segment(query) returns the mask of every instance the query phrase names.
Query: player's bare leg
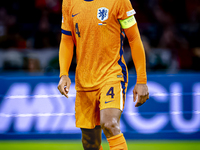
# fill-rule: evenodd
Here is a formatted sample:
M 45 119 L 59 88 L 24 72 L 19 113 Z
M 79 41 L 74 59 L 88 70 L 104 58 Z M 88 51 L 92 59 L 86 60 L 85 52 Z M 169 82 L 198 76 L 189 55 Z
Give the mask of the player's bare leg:
M 85 129 L 81 128 L 82 132 L 82 142 L 84 150 L 99 150 L 101 146 L 101 130 L 102 132 L 101 126 L 97 126 L 93 129 Z
M 121 114 L 121 110 L 114 108 L 106 108 L 108 109 L 104 109 L 100 111 L 100 118 L 101 126 L 106 137 L 107 138 L 109 138 L 113 136 L 117 135 L 121 133 L 120 128 L 120 123 L 119 125 Z
M 127 150 L 127 147 L 126 142 L 122 133 L 121 134 L 120 125 L 121 110 L 114 108 L 108 108 L 100 111 L 100 118 L 101 126 L 106 137 L 109 143 L 110 149 L 111 150 L 113 149 L 118 150 Z

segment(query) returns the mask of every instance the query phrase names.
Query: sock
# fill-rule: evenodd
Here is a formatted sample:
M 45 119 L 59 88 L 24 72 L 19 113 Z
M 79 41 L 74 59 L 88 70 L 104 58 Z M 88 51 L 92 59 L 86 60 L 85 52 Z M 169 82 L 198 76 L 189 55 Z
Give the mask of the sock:
M 110 150 L 128 150 L 127 146 L 126 141 L 122 133 L 120 134 L 107 139 L 108 142 L 110 147 Z
M 103 150 L 103 149 L 102 145 L 99 150 Z

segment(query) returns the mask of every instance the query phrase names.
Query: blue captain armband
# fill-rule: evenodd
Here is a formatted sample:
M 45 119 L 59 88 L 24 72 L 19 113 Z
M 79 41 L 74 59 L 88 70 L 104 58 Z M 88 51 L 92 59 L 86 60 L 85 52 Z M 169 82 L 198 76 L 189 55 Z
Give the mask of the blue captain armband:
M 131 27 L 132 26 L 136 23 L 136 20 L 134 16 L 132 16 L 128 18 L 123 20 L 119 20 L 120 24 L 122 29 L 126 29 Z
M 72 35 L 71 31 L 67 31 L 62 29 L 61 32 L 66 35 L 70 35 L 71 36 Z

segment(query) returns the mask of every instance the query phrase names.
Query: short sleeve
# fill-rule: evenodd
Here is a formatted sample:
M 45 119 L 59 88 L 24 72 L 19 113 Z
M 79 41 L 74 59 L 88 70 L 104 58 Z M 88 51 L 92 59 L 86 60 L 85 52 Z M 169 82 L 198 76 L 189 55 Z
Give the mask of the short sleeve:
M 71 17 L 69 12 L 70 6 L 70 0 L 63 0 L 62 7 L 62 26 L 61 24 L 62 33 L 67 35 L 71 35 L 71 28 L 70 17 Z
M 119 20 L 123 20 L 129 17 L 134 15 L 135 14 L 136 14 L 135 10 L 134 10 L 130 1 L 131 0 L 119 0 L 118 5 L 119 10 L 118 14 L 118 18 Z

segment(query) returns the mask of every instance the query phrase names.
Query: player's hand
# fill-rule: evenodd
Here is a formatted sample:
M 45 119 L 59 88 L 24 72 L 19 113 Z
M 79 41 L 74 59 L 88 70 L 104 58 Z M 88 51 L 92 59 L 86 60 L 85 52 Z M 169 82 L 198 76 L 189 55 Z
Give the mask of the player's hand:
M 134 102 L 136 102 L 135 107 L 136 107 L 140 106 L 145 103 L 148 98 L 149 100 L 149 95 L 148 88 L 146 84 L 136 84 L 133 91 L 134 98 Z M 137 98 L 137 103 L 136 101 Z M 138 95 L 138 99 L 137 97 Z
M 71 82 L 70 78 L 66 75 L 62 75 L 64 76 L 61 76 L 58 86 L 58 89 L 62 95 L 64 95 L 68 98 L 69 97 L 68 94 L 70 88 Z

